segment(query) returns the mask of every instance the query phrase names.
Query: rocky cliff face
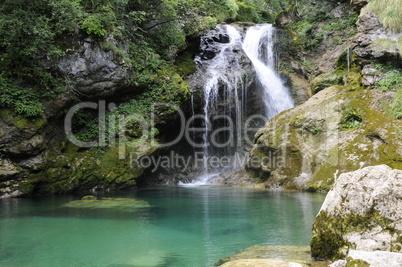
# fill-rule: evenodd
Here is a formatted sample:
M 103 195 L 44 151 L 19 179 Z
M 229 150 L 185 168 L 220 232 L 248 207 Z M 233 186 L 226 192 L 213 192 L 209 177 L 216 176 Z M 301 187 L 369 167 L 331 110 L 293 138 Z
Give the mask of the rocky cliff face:
M 106 44 L 110 47 L 102 49 L 101 44 L 89 37 L 76 43 L 74 47 L 67 50 L 67 55 L 58 62 L 57 66 L 63 75 L 77 94 L 83 95 L 88 97 L 95 98 L 109 96 L 115 94 L 119 90 L 125 89 L 129 83 L 131 66 L 125 62 L 124 57 L 128 57 L 129 47 L 128 43 L 119 43 L 112 35 L 102 42 Z
M 316 258 L 327 259 L 337 259 L 345 257 L 349 250 L 354 250 L 370 252 L 375 251 L 402 252 L 402 204 L 401 200 L 402 188 L 402 171 L 390 168 L 384 164 L 372 167 L 368 167 L 352 172 L 342 174 L 335 182 L 334 186 L 328 194 L 313 226 L 313 238 L 311 242 L 312 256 Z
M 355 45 L 354 52 L 362 61 L 362 64 L 368 63 L 372 59 L 380 59 L 394 61 L 401 55 L 397 45 L 398 41 L 402 36 L 402 33 L 398 32 L 394 32 L 384 27 L 378 16 L 369 9 L 368 6 L 364 6 L 361 10 L 357 24 L 357 28 L 359 32 L 353 39 Z

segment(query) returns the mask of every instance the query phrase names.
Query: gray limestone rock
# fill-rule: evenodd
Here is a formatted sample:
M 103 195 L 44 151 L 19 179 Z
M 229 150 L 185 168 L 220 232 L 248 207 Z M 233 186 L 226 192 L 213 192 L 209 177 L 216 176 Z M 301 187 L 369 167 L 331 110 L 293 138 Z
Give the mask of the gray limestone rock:
M 118 90 L 124 88 L 129 78 L 129 73 L 130 67 L 125 64 L 123 57 L 124 54 L 127 54 L 129 49 L 128 45 L 124 45 L 123 56 L 112 49 L 102 49 L 98 43 L 87 37 L 75 51 L 62 59 L 58 64 L 59 69 L 69 82 L 73 89 L 80 94 L 90 97 L 103 97 L 112 95 Z M 111 43 L 116 47 L 119 45 L 113 37 L 109 37 L 107 41 Z
M 354 38 L 354 42 L 356 46 L 354 49 L 354 53 L 358 56 L 362 58 L 370 58 L 393 59 L 399 56 L 399 51 L 397 45 L 398 39 L 402 37 L 402 33 L 395 33 L 385 28 L 382 24 L 378 16 L 369 10 L 369 9 L 366 5 L 361 11 L 359 18 L 357 22 L 357 28 L 359 32 Z
M 316 219 L 313 227 L 312 256 L 320 258 L 338 258 L 347 255 L 349 250 L 402 252 L 402 170 L 393 169 L 386 165 L 377 165 L 368 167 L 352 172 L 341 174 L 328 194 Z

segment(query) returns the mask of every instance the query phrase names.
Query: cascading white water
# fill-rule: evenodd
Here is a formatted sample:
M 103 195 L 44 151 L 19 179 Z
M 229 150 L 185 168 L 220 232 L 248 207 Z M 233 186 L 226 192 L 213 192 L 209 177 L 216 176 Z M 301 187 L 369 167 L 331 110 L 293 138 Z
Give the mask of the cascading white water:
M 257 25 L 249 28 L 244 39 L 243 46 L 244 51 L 252 62 L 256 72 L 259 83 L 263 89 L 266 112 L 266 117 L 271 118 L 282 111 L 293 107 L 294 104 L 288 90 L 285 86 L 284 83 L 274 69 L 275 60 L 273 48 L 274 28 L 271 24 L 265 24 L 261 25 Z
M 228 102 L 228 106 L 224 108 L 225 114 L 233 118 L 237 125 L 240 125 L 243 111 L 242 104 L 238 94 L 239 89 L 242 85 L 243 76 L 245 72 L 240 65 L 238 57 L 233 55 L 237 49 L 241 48 L 241 35 L 234 26 L 226 25 L 218 25 L 217 29 L 221 37 L 224 33 L 229 38 L 229 42 L 224 42 L 219 45 L 220 53 L 208 62 L 207 74 L 208 80 L 204 87 L 204 101 L 205 131 L 203 138 L 204 143 L 203 152 L 205 161 L 204 164 L 205 172 L 208 173 L 209 169 L 207 161 L 212 151 L 213 154 L 215 144 L 211 143 L 212 122 L 211 113 L 213 113 L 216 117 L 219 104 L 219 101 Z M 222 87 L 224 88 L 223 96 L 219 94 Z M 235 107 L 233 112 L 232 102 L 234 102 Z
M 254 84 L 252 90 L 259 90 L 256 94 L 262 96 L 263 108 L 262 115 L 269 119 L 286 109 L 292 108 L 294 104 L 288 89 L 275 70 L 274 38 L 275 30 L 271 24 L 263 24 L 250 27 L 244 36 L 234 25 L 218 25 L 212 35 L 204 37 L 201 41 L 201 50 L 212 50 L 212 56 L 208 53 L 205 59 L 197 58 L 196 61 L 203 66 L 206 82 L 203 87 L 204 99 L 204 104 L 203 108 L 205 125 L 205 131 L 203 135 L 204 174 L 192 183 L 194 185 L 207 184 L 213 172 L 227 171 L 229 169 L 210 168 L 207 161 L 210 155 L 232 157 L 235 152 L 244 151 L 244 135 L 243 130 L 246 117 L 249 113 L 248 106 L 249 85 Z M 218 136 L 212 131 L 216 125 L 213 116 L 221 116 L 225 115 L 229 116 L 234 124 L 235 133 L 219 133 L 228 138 L 234 138 L 235 147 L 227 145 L 222 148 L 211 143 L 212 138 Z M 249 76 L 245 68 L 254 68 L 255 78 Z M 241 53 L 249 58 L 248 64 L 240 61 Z M 249 83 L 248 79 L 254 79 L 254 83 Z M 243 166 L 232 166 L 232 170 Z

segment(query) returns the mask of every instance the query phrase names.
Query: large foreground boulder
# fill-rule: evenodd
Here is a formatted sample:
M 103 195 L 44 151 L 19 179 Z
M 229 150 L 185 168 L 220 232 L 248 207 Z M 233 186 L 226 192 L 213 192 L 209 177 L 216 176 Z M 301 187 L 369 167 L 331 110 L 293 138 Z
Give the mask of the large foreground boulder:
M 376 251 L 402 252 L 402 171 L 393 169 L 386 165 L 379 165 L 367 167 L 353 172 L 343 174 L 336 180 L 332 190 L 328 194 L 313 226 L 313 237 L 311 243 L 312 256 L 321 259 L 337 259 L 344 258 L 350 250 L 356 250 L 369 252 Z

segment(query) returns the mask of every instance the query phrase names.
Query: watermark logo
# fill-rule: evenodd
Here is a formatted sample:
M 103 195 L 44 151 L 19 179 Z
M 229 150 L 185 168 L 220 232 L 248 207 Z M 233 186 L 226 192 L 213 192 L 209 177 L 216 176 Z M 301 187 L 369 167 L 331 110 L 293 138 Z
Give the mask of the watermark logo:
M 66 115 L 64 124 L 66 136 L 70 142 L 79 147 L 86 148 L 117 146 L 120 160 L 129 160 L 132 168 L 138 167 L 155 171 L 160 168 L 168 169 L 175 168 L 186 170 L 192 166 L 202 166 L 215 169 L 226 170 L 247 166 L 253 168 L 275 169 L 285 167 L 292 135 L 294 135 L 295 128 L 298 128 L 300 150 L 304 151 L 303 161 L 316 157 L 322 157 L 324 162 L 336 165 L 338 160 L 336 151 L 329 152 L 333 142 L 337 142 L 338 134 L 337 118 L 327 117 L 324 113 L 317 117 L 325 119 L 306 119 L 282 125 L 276 125 L 272 120 L 269 127 L 259 134 L 270 140 L 255 143 L 255 134 L 269 120 L 261 115 L 253 115 L 246 118 L 234 118 L 228 115 L 217 114 L 208 117 L 203 114 L 194 114 L 190 117 L 186 117 L 185 113 L 177 106 L 167 103 L 153 103 L 150 114 L 121 114 L 113 111 L 117 108 L 115 104 L 102 100 L 97 102 L 83 102 L 72 107 Z M 97 114 L 97 127 L 98 131 L 96 139 L 83 141 L 74 133 L 74 117 L 80 110 L 91 110 Z M 128 152 L 127 147 L 138 147 L 138 140 L 145 142 L 150 146 L 156 146 L 160 148 L 171 148 L 184 141 L 193 149 L 192 153 L 178 153 L 171 151 L 169 155 L 141 157 L 141 153 Z M 178 122 L 175 131 L 175 136 L 167 141 L 160 140 L 155 128 L 162 109 L 170 110 L 170 114 L 175 113 Z M 248 148 L 271 145 L 281 151 L 275 154 L 268 152 L 257 157 L 251 157 L 243 151 L 246 146 Z M 136 135 L 134 139 L 129 133 L 133 131 L 134 127 Z

